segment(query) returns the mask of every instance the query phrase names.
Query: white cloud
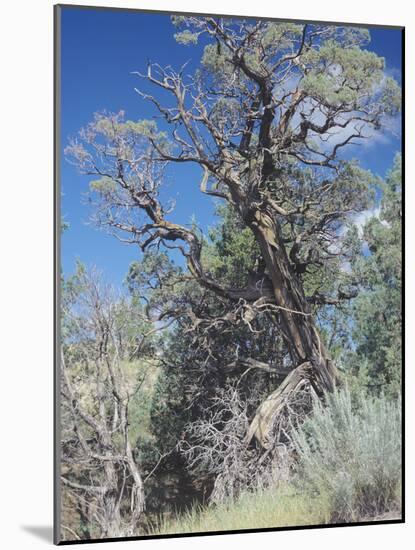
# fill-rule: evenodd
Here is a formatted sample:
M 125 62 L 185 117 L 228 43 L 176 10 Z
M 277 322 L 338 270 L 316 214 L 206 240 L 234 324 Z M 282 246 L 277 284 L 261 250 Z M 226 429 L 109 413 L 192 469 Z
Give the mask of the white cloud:
M 357 227 L 360 238 L 363 234 L 364 227 L 369 220 L 373 218 L 379 218 L 380 212 L 380 207 L 378 206 L 371 209 L 367 209 L 360 212 L 356 214 L 352 217 L 352 223 Z

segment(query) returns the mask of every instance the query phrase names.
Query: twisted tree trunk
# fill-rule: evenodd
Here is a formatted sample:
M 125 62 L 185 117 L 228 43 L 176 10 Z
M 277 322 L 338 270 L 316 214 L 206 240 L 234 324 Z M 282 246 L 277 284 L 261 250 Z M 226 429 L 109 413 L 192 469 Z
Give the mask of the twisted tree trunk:
M 247 444 L 254 438 L 265 448 L 269 445 L 269 436 L 277 416 L 283 411 L 284 405 L 291 396 L 309 383 L 317 395 L 321 395 L 326 391 L 332 391 L 339 382 L 338 372 L 318 334 L 302 285 L 291 266 L 285 247 L 282 241 L 280 228 L 277 221 L 266 211 L 256 209 L 249 223 L 261 250 L 272 285 L 276 304 L 279 309 L 278 315 L 281 330 L 291 356 L 293 364 L 298 365 L 286 378 L 282 383 L 258 408 L 247 435 Z

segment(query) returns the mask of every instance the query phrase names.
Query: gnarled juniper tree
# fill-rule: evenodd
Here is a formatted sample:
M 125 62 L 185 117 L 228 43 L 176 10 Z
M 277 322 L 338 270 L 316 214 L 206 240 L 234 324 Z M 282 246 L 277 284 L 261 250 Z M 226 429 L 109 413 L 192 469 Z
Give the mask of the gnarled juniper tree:
M 254 437 L 265 447 L 271 423 L 288 394 L 308 383 L 317 394 L 334 389 L 339 375 L 318 333 L 313 314 L 314 306 L 338 303 L 354 295 L 353 283 L 343 274 L 341 284 L 328 286 L 323 283 L 331 271 L 340 272 L 346 250 L 341 241 L 341 229 L 348 216 L 369 206 L 371 175 L 346 159 L 345 149 L 379 132 L 400 107 L 400 89 L 394 80 L 385 76 L 383 59 L 365 48 L 369 40 L 369 32 L 360 28 L 188 16 L 173 18 L 179 42 L 191 45 L 201 41 L 204 48 L 199 70 L 189 76 L 185 66 L 178 70 L 149 63 L 146 74 L 136 73 L 155 89 L 152 94 L 138 90 L 139 96 L 152 103 L 167 130 L 161 133 L 152 121 L 128 121 L 120 114 L 98 114 L 66 151 L 86 174 L 96 177 L 90 188 L 95 199 L 97 223 L 110 229 L 119 239 L 139 245 L 145 252 L 158 247 L 179 249 L 186 260 L 188 274 L 196 283 L 222 299 L 228 321 L 239 319 L 252 326 L 252 319 L 266 312 L 278 326 L 290 354 L 293 369 L 277 390 L 260 406 L 247 435 L 247 442 Z M 161 193 L 168 164 L 193 163 L 201 168 L 200 192 L 226 202 L 253 236 L 260 253 L 253 273 L 248 274 L 245 286 L 230 286 L 215 278 L 203 262 L 203 239 L 197 229 L 171 221 L 169 214 L 173 206 L 163 202 Z M 189 314 L 178 307 L 162 312 L 163 317 Z M 316 282 L 321 271 L 321 284 L 308 285 L 306 276 L 311 272 Z M 249 356 L 237 360 L 249 361 Z

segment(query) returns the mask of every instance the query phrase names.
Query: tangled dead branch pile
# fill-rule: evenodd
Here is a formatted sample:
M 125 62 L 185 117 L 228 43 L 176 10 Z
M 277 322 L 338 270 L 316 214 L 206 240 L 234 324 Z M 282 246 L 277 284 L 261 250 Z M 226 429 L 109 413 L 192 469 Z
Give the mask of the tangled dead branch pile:
M 207 409 L 205 417 L 187 426 L 185 437 L 178 444 L 180 451 L 186 460 L 188 469 L 195 474 L 206 474 L 215 478 L 214 486 L 209 500 L 214 503 L 236 500 L 243 492 L 257 490 L 272 486 L 288 479 L 293 463 L 293 446 L 291 437 L 292 429 L 302 423 L 311 408 L 313 394 L 310 385 L 304 385 L 287 395 L 284 392 L 284 400 L 279 404 L 278 414 L 269 416 L 267 427 L 267 447 L 253 443 L 249 437 L 252 423 L 248 412 L 255 404 L 241 398 L 237 385 L 228 388 L 212 399 L 212 405 Z

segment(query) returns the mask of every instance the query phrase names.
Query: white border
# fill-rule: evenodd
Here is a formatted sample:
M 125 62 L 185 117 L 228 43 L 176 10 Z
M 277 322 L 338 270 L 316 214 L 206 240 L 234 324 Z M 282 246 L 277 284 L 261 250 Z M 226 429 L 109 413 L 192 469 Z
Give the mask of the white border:
M 1 73 L 0 132 L 1 140 L 0 203 L 1 267 L 0 298 L 2 324 L 0 361 L 1 377 L 1 449 L 0 453 L 2 480 L 0 487 L 1 520 L 2 530 L 0 536 L 2 546 L 8 549 L 44 546 L 48 543 L 26 529 L 35 526 L 46 528 L 52 526 L 52 335 L 53 287 L 52 264 L 53 159 L 52 122 L 53 88 L 52 73 L 53 45 L 52 36 L 53 13 L 51 0 L 9 0 L 0 7 Z M 184 11 L 201 11 L 272 17 L 356 22 L 377 24 L 406 25 L 407 43 L 407 151 L 406 219 L 407 233 L 406 280 L 407 302 L 407 349 L 406 372 L 407 404 L 407 524 L 224 536 L 197 538 L 114 543 L 111 547 L 128 548 L 136 545 L 142 548 L 207 548 L 251 547 L 260 544 L 264 549 L 278 547 L 317 549 L 369 548 L 390 549 L 399 545 L 400 549 L 410 548 L 410 538 L 415 539 L 415 500 L 412 495 L 415 482 L 413 431 L 410 422 L 415 416 L 413 392 L 415 370 L 413 366 L 414 302 L 413 282 L 415 270 L 413 238 L 415 234 L 414 158 L 411 122 L 415 120 L 414 83 L 415 17 L 407 0 L 367 2 L 360 0 L 333 2 L 321 0 L 271 3 L 266 0 L 259 0 L 253 4 L 245 0 L 203 0 L 80 1 L 76 4 Z

